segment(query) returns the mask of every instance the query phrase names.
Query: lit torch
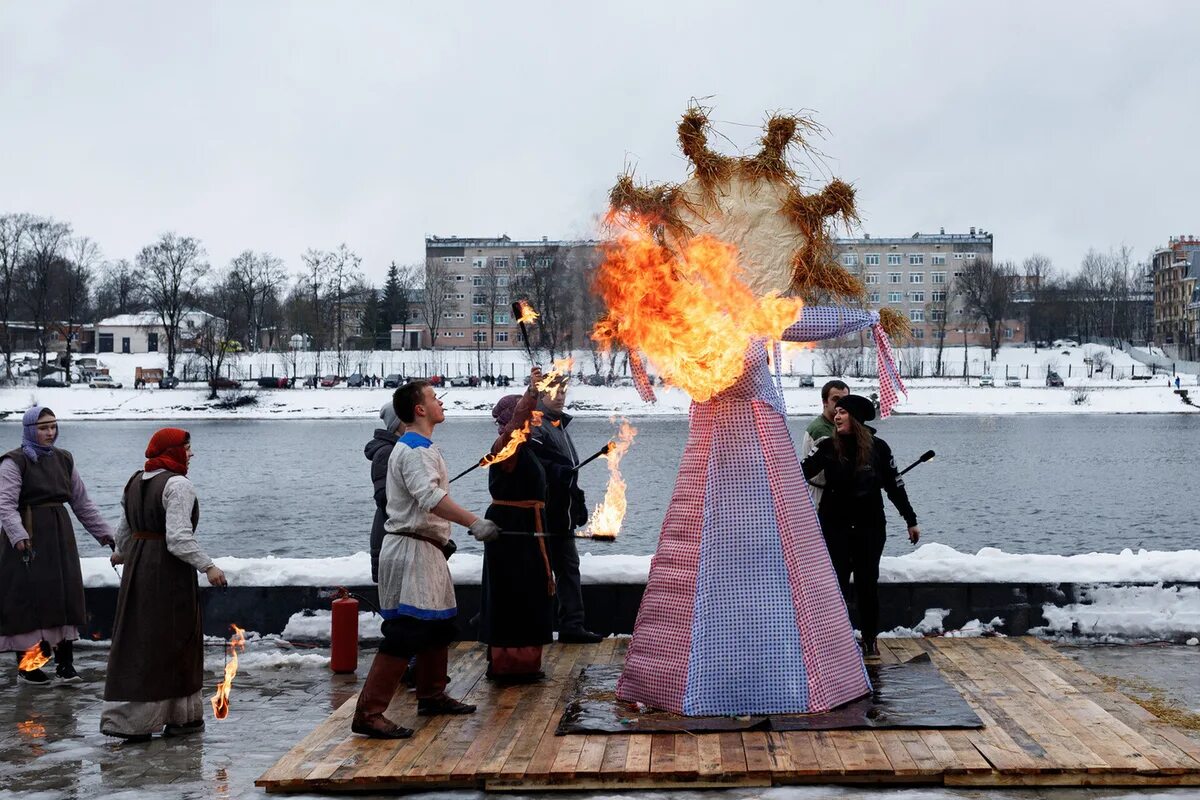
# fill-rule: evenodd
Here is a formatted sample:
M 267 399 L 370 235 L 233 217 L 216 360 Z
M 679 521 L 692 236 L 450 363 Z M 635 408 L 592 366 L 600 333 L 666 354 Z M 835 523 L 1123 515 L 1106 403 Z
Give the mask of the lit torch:
M 507 459 L 514 455 L 521 444 L 527 441 L 532 427 L 536 427 L 542 424 L 543 412 L 534 410 L 531 417 L 522 428 L 513 431 L 508 441 L 497 453 L 486 455 L 474 464 L 447 482 L 452 483 L 480 467 L 487 467 Z
M 24 653 L 19 663 L 19 671 L 26 672 L 40 669 L 50 661 L 50 657 L 51 649 L 46 641 L 42 640 L 28 648 Z
M 537 383 L 536 387 L 539 392 L 548 394 L 553 399 L 563 390 L 567 379 L 573 366 L 573 358 L 568 357 L 563 359 L 558 359 L 553 362 L 553 368 Z
M 620 473 L 619 464 L 624 454 L 628 451 L 637 432 L 627 421 L 623 420 L 616 440 L 604 455 L 608 463 L 609 479 L 603 501 L 596 507 L 591 516 L 591 521 L 586 536 L 591 539 L 612 541 L 618 535 L 626 510 L 626 484 Z
M 227 646 L 228 659 L 225 665 L 223 682 L 217 687 L 216 693 L 210 699 L 215 719 L 224 720 L 229 714 L 229 697 L 232 685 L 232 681 L 238 670 L 238 650 L 244 651 L 245 645 L 244 630 L 232 623 L 231 627 L 234 632 Z
M 531 324 L 537 320 L 539 315 L 526 300 L 522 300 L 512 302 L 512 311 L 519 328 L 520 334 L 525 345 L 531 364 L 533 363 L 533 354 L 527 328 L 527 325 Z

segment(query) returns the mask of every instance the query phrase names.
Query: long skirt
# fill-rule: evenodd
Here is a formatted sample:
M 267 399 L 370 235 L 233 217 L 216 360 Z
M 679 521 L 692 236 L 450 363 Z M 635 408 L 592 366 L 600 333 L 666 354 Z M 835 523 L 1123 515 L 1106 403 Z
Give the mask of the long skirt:
M 118 702 L 108 701 L 104 703 L 101 716 L 101 732 L 129 736 L 149 735 L 160 732 L 166 725 L 183 725 L 200 721 L 204 715 L 205 702 L 200 690 L 189 696 L 154 702 Z
M 86 622 L 84 591 L 79 556 L 68 512 L 63 505 L 49 505 L 30 508 L 32 554 L 28 561 L 12 545 L 6 536 L 0 536 L 0 651 L 22 651 L 43 639 L 54 645 L 65 639 L 77 639 L 76 627 Z

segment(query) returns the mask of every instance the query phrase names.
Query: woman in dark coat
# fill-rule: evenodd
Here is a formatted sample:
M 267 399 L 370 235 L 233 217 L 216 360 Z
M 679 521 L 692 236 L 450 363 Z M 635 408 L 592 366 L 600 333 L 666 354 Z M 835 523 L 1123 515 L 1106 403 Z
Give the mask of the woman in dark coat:
M 485 544 L 479 640 L 489 645 L 488 677 L 496 681 L 519 682 L 541 679 L 542 646 L 552 641 L 555 586 L 543 537 L 507 535 Z M 527 445 L 520 445 L 515 454 L 489 467 L 489 488 L 493 500 L 484 516 L 505 531 L 545 532 L 546 475 L 541 464 Z M 526 394 L 504 396 L 492 411 L 500 432 L 491 452 L 497 453 L 531 420 L 538 400 L 536 385 L 541 378 L 540 370 L 535 369 Z
M 73 641 L 78 638 L 77 626 L 86 622 L 82 573 L 74 532 L 65 505 L 69 504 L 84 527 L 103 546 L 113 545 L 112 531 L 88 495 L 70 453 L 55 447 L 59 427 L 53 410 L 36 405 L 24 412 L 22 446 L 0 456 L 0 521 L 5 535 L 0 546 L 0 652 L 15 651 L 19 666 L 23 653 L 39 644 L 45 654 L 53 647 L 58 680 L 76 683 L 82 680 L 73 666 Z M 18 679 L 26 684 L 47 685 L 51 679 L 39 669 L 18 670 Z
M 848 600 L 852 573 L 864 655 L 877 656 L 879 564 L 885 541 L 885 520 L 882 493 L 886 493 L 906 522 L 910 541 L 915 545 L 920 535 L 917 520 L 887 443 L 874 435 L 874 430 L 865 424 L 875 418 L 874 404 L 868 399 L 857 395 L 848 395 L 837 401 L 834 419 L 835 436 L 819 439 L 801 465 L 806 479 L 825 472 L 825 484 L 818 513 L 825 540 L 844 598 Z
M 192 482 L 186 476 L 192 455 L 189 433 L 177 428 L 163 428 L 155 433 L 146 449 L 144 469 L 135 472 L 126 485 L 122 499 L 123 513 L 117 532 L 117 548 L 111 559 L 113 564 L 125 564 L 117 603 L 101 720 L 101 733 L 132 741 L 147 741 L 155 732 L 179 736 L 203 730 L 203 633 L 196 572 L 205 573 L 210 585 L 226 586 L 225 576 L 197 542 L 194 534 L 199 518 L 199 505 Z

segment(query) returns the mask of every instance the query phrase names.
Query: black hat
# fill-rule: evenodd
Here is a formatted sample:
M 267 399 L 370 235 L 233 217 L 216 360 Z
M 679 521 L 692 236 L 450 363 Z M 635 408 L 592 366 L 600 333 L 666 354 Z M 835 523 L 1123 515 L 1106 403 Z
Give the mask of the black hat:
M 836 401 L 835 406 L 845 409 L 849 414 L 861 423 L 866 423 L 875 419 L 875 407 L 871 400 L 859 395 L 850 394 L 842 397 Z

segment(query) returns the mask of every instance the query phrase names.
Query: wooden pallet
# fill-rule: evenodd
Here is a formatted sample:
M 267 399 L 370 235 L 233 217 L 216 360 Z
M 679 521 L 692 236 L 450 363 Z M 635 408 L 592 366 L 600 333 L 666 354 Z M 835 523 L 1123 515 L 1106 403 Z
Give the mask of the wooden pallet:
M 807 783 L 1102 786 L 1200 786 L 1200 742 L 1163 722 L 1042 641 L 1025 637 L 1001 639 L 881 639 L 883 661 L 895 663 L 925 652 L 979 714 L 986 727 L 974 730 L 858 730 L 807 732 L 675 733 L 555 736 L 576 668 L 589 663 L 622 663 L 627 640 L 608 639 L 597 645 L 556 645 L 546 648 L 546 681 L 532 686 L 496 687 L 482 677 L 486 666 L 482 645 L 461 642 L 452 650 L 451 690 L 479 707 L 476 714 L 464 717 L 417 718 L 412 695 L 401 693 L 393 702 L 388 716 L 417 731 L 409 741 L 369 740 L 349 733 L 355 699 L 350 699 L 255 782 L 270 792 L 306 791 L 423 790 L 462 788 L 505 790 L 759 786 Z

